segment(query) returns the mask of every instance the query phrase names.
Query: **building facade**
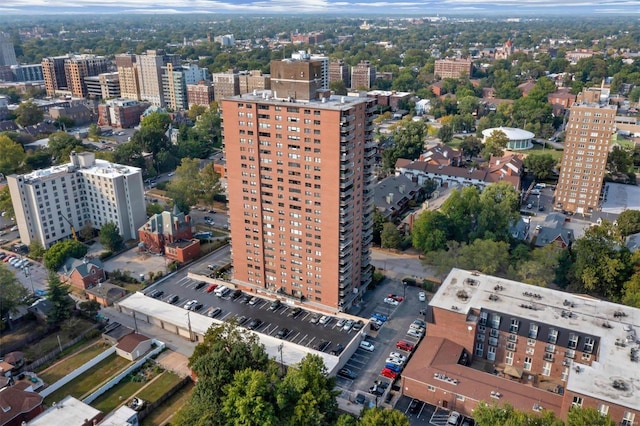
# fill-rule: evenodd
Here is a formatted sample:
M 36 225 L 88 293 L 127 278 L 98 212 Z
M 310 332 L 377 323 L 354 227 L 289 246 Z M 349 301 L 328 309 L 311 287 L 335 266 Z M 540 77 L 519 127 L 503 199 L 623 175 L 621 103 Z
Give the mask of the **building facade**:
M 147 50 L 146 54 L 136 56 L 136 63 L 138 71 L 138 80 L 140 84 L 140 98 L 149 102 L 154 106 L 164 108 L 166 104 L 164 95 L 163 80 L 163 68 L 170 64 L 175 68 L 179 65 L 179 56 L 166 54 L 163 50 Z
M 296 99 L 301 95 L 303 100 L 308 98 L 310 93 L 314 94 L 319 90 L 324 90 L 322 78 L 322 62 L 309 59 L 286 59 L 284 60 L 271 62 L 271 87 L 276 97 L 291 99 Z
M 370 251 L 373 228 L 373 207 L 372 190 L 375 147 L 372 121 L 376 101 L 364 98 L 330 97 L 324 92 L 310 91 L 302 93 L 303 82 L 294 81 L 292 89 L 283 88 L 285 93 L 296 92 L 296 98 L 274 97 L 274 91 L 222 100 L 226 157 L 228 163 L 236 166 L 228 168 L 227 174 L 234 262 L 234 280 L 239 286 L 291 300 L 314 303 L 318 308 L 333 311 L 346 310 L 361 297 L 371 280 Z M 300 61 L 292 63 L 295 69 L 287 70 L 287 61 L 278 61 L 271 66 L 272 84 L 279 70 L 290 76 L 293 71 L 299 72 Z M 310 89 L 316 85 L 310 81 L 305 86 Z
M 13 43 L 9 34 L 0 33 L 0 66 L 10 66 L 18 64 Z
M 29 82 L 36 81 L 40 82 L 44 80 L 41 64 L 26 64 L 22 65 L 15 65 L 11 66 L 11 71 L 13 75 L 13 81 L 18 82 Z
M 239 88 L 240 94 L 251 93 L 255 90 L 271 90 L 270 74 L 263 74 L 261 70 L 252 70 L 250 71 L 244 71 L 239 73 Z
M 83 98 L 88 97 L 87 88 L 84 79 L 89 76 L 97 76 L 108 71 L 109 60 L 105 57 L 92 55 L 76 55 L 65 60 L 64 67 L 65 76 L 67 80 L 67 89 L 71 92 L 71 96 Z
M 115 56 L 115 61 L 117 70 L 119 77 L 121 97 L 136 100 L 141 100 L 140 95 L 140 86 L 138 69 L 136 59 L 136 55 L 128 54 L 120 54 Z
M 225 73 L 216 73 L 212 74 L 212 79 L 214 87 L 214 99 L 219 102 L 225 98 L 235 96 L 240 94 L 240 82 L 239 73 L 234 70 L 230 70 Z
M 463 76 L 471 77 L 473 69 L 473 63 L 471 59 L 443 59 L 441 60 L 436 60 L 434 66 L 434 74 L 436 78 L 452 78 L 457 79 Z
M 130 99 L 112 99 L 98 105 L 98 125 L 103 126 L 110 126 L 116 128 L 129 128 L 134 127 L 140 124 L 142 114 L 150 107 L 150 103 L 146 102 L 140 102 Z
M 343 81 L 346 87 L 351 87 L 351 73 L 349 64 L 344 62 L 343 60 L 338 60 L 336 61 L 331 61 L 328 67 L 329 79 L 329 83 L 337 81 Z
M 137 229 L 146 221 L 146 212 L 144 202 L 144 192 L 141 169 L 112 163 L 97 159 L 92 152 L 77 153 L 73 152 L 69 163 L 35 171 L 22 175 L 9 175 L 7 179 L 15 213 L 15 217 L 22 241 L 27 245 L 36 240 L 46 249 L 58 241 L 70 238 L 73 234 L 71 226 L 77 231 L 89 221 L 94 228 L 100 229 L 107 221 L 116 224 L 125 240 L 137 238 Z
M 574 213 L 585 214 L 590 214 L 598 208 L 603 181 L 606 170 L 608 153 L 613 132 L 617 107 L 613 105 L 607 105 L 590 102 L 577 102 L 571 106 L 568 120 L 566 126 L 566 133 L 560 174 L 555 194 L 556 208 Z
M 351 88 L 357 89 L 362 88 L 368 89 L 372 88 L 376 78 L 376 67 L 372 65 L 369 61 L 362 61 L 351 69 Z
M 187 99 L 189 108 L 194 105 L 198 105 L 206 107 L 209 107 L 210 103 L 214 101 L 214 90 L 212 82 L 208 81 L 201 81 L 196 84 L 189 84 L 186 86 L 187 90 Z
M 403 371 L 402 386 L 403 394 L 449 409 L 471 414 L 480 401 L 512 404 L 517 410 L 530 411 L 550 410 L 564 419 L 572 406 L 590 407 L 610 416 L 617 424 L 633 426 L 640 415 L 640 403 L 631 387 L 640 377 L 637 369 L 639 340 L 635 332 L 640 326 L 638 309 L 603 301 L 586 296 L 561 292 L 473 272 L 453 269 L 429 304 L 426 314 L 426 336 Z
M 45 82 L 45 88 L 47 96 L 55 96 L 60 91 L 67 91 L 67 80 L 65 74 L 65 61 L 70 57 L 67 55 L 65 56 L 51 57 L 43 58 L 41 63 L 44 82 Z

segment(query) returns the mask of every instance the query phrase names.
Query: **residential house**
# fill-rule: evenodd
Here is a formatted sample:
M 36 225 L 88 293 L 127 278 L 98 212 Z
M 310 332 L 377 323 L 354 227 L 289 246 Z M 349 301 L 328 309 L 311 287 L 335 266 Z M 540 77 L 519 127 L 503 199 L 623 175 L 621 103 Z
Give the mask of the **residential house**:
M 20 426 L 31 420 L 43 411 L 43 397 L 36 393 L 23 390 L 16 386 L 10 386 L 0 389 L 0 426 Z M 61 424 L 53 422 L 49 424 Z
M 378 182 L 374 187 L 374 202 L 377 209 L 387 221 L 392 221 L 397 218 L 408 209 L 411 201 L 417 202 L 421 202 L 424 196 L 424 192 L 423 187 L 405 176 L 401 175 L 392 175 Z
M 82 259 L 68 258 L 61 268 L 58 271 L 61 281 L 68 283 L 75 288 L 85 290 L 96 285 L 101 282 L 105 281 L 106 277 L 102 261 L 96 258 L 84 258 Z
M 104 307 L 107 307 L 113 305 L 113 303 L 127 295 L 128 293 L 125 289 L 117 285 L 107 282 L 102 282 L 97 285 L 90 287 L 85 290 L 85 294 L 89 300 L 94 300 Z
M 431 148 L 430 148 L 424 153 L 420 155 L 419 160 L 433 165 L 452 166 L 459 167 L 463 162 L 463 156 L 462 151 L 455 149 L 444 144 L 439 144 Z
M 112 322 L 107 325 L 103 331 L 102 336 L 104 341 L 112 345 L 116 345 L 123 337 L 129 334 L 134 333 L 134 330 L 117 322 Z
M 54 425 L 77 426 L 95 426 L 104 416 L 101 411 L 79 400 L 72 396 L 67 396 L 59 401 L 36 417 L 26 423 L 26 426 L 49 426 Z
M 138 359 L 150 350 L 152 346 L 152 339 L 141 334 L 135 333 L 130 333 L 121 338 L 115 348 L 118 355 L 131 361 Z
M 140 243 L 139 244 L 140 249 L 157 254 L 163 254 L 168 258 L 184 262 L 195 258 L 200 252 L 199 240 L 193 239 L 191 217 L 182 213 L 175 208 L 173 212 L 169 212 L 165 211 L 154 215 L 138 230 Z
M 575 238 L 571 229 L 565 228 L 564 227 L 566 216 L 558 212 L 554 212 L 547 215 L 544 222 L 536 228 L 535 241 L 535 246 L 539 247 L 543 247 L 550 244 L 555 243 L 564 248 L 570 246 Z

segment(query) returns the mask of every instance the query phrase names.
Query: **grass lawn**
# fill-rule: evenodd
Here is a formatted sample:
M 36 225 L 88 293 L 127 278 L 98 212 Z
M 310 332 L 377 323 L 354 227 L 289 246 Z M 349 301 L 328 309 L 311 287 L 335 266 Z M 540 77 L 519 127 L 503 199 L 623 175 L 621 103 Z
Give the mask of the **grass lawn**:
M 54 392 L 45 399 L 45 404 L 51 407 L 51 403 L 58 401 L 67 395 L 71 395 L 77 398 L 84 396 L 106 381 L 110 377 L 124 369 L 131 362 L 114 353 L 76 379 Z
M 51 333 L 37 342 L 28 346 L 23 349 L 24 354 L 28 360 L 34 360 L 52 351 L 61 344 L 63 345 L 68 342 L 74 339 L 77 335 L 91 327 L 94 324 L 82 318 L 74 318 L 74 321 L 77 321 L 73 331 L 73 336 L 63 330 Z
M 118 280 L 117 285 L 123 288 L 129 292 L 134 293 L 138 291 L 140 291 L 144 289 L 145 285 L 144 283 L 128 283 L 120 281 L 119 282 Z
M 456 137 L 454 137 L 450 142 L 446 144 L 448 146 L 457 149 L 459 149 L 460 144 L 462 143 L 463 139 Z
M 185 404 L 193 392 L 194 385 L 193 383 L 189 383 L 186 385 L 170 398 L 143 420 L 142 426 L 161 426 L 166 424 L 167 420 Z
M 35 321 L 28 321 L 17 325 L 13 331 L 3 330 L 0 335 L 0 345 L 7 345 L 14 342 L 19 341 L 27 337 L 32 333 L 36 331 L 40 328 L 45 328 Z
M 96 339 L 89 342 L 82 342 L 82 344 L 86 346 L 81 350 L 61 361 L 49 367 L 38 375 L 46 384 L 51 384 L 70 373 L 107 349 L 102 343 L 96 343 Z
M 543 146 L 536 144 L 534 144 L 532 149 L 525 152 L 528 155 L 532 155 L 551 154 L 556 161 L 559 162 L 562 160 L 563 150 L 557 150 L 549 147 L 543 148 Z
M 167 391 L 178 383 L 181 379 L 177 374 L 167 371 L 165 371 L 150 385 L 140 391 L 137 396 L 148 402 L 152 403 L 159 399 Z
M 106 414 L 110 412 L 116 408 L 149 382 L 135 381 L 131 381 L 129 376 L 127 376 L 115 386 L 107 391 L 93 402 L 92 406 Z

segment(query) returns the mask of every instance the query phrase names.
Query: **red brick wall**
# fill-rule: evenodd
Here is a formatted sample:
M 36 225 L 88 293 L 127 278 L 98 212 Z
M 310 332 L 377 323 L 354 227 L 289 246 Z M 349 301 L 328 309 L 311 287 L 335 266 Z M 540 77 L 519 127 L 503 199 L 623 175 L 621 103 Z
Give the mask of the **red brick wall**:
M 567 414 L 572 406 L 574 397 L 578 397 L 582 398 L 582 408 L 592 408 L 598 410 L 601 403 L 608 406 L 608 415 L 616 424 L 620 424 L 626 411 L 629 411 L 635 413 L 634 425 L 638 424 L 640 420 L 640 411 L 636 410 L 632 410 L 628 408 L 613 404 L 610 402 L 601 400 L 581 394 L 565 390 L 561 414 L 559 417 L 566 418 Z
M 466 322 L 464 318 L 467 315 L 463 312 L 454 312 L 437 308 L 433 308 L 434 323 L 427 325 L 426 336 L 441 337 L 446 338 L 464 347 L 469 353 L 473 354 L 474 344 L 474 339 L 476 332 L 476 323 Z

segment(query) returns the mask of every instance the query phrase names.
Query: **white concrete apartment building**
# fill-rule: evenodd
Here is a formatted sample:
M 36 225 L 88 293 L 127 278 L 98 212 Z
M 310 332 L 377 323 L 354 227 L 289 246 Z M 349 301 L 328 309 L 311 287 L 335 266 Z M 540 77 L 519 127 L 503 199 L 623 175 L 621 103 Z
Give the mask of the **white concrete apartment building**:
M 21 240 L 26 244 L 36 241 L 46 248 L 58 241 L 72 237 L 70 222 L 77 231 L 89 221 L 94 228 L 100 228 L 107 222 L 116 223 L 124 240 L 137 238 L 137 230 L 146 220 L 142 174 L 139 168 L 116 164 L 95 158 L 93 152 L 71 153 L 71 162 L 21 175 L 11 175 L 7 178 Z

